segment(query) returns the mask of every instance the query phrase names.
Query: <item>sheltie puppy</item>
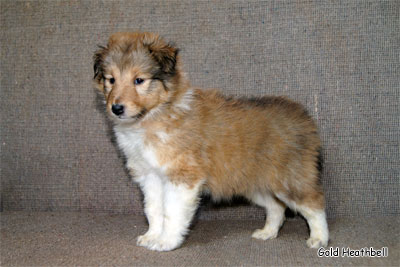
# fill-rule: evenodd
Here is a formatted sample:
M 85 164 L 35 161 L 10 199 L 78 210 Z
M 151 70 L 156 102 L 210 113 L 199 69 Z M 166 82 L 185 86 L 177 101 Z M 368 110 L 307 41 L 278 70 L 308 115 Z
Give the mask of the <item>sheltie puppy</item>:
M 302 214 L 307 221 L 310 229 L 310 237 L 306 244 L 312 248 L 327 246 L 329 237 L 324 206 L 324 195 L 319 181 L 318 160 L 320 148 L 320 141 L 315 124 L 302 106 L 284 97 L 233 98 L 224 96 L 216 90 L 202 90 L 192 87 L 183 71 L 177 47 L 164 41 L 159 35 L 151 33 L 116 33 L 111 36 L 107 45 L 99 49 L 94 56 L 94 84 L 105 96 L 107 113 L 113 122 L 117 142 L 127 159 L 127 167 L 144 194 L 145 213 L 149 224 L 149 231 L 137 238 L 137 244 L 152 250 L 169 251 L 177 248 L 182 244 L 202 193 L 209 193 L 214 200 L 228 199 L 239 194 L 267 210 L 266 225 L 252 234 L 253 238 L 265 240 L 275 238 L 284 220 L 284 208 L 288 207 Z

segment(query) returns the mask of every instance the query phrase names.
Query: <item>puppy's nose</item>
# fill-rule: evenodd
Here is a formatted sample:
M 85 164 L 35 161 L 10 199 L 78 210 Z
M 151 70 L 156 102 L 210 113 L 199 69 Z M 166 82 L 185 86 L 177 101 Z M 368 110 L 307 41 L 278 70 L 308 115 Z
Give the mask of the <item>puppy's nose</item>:
M 112 107 L 112 112 L 116 115 L 118 116 L 124 113 L 124 106 L 119 104 L 113 104 Z

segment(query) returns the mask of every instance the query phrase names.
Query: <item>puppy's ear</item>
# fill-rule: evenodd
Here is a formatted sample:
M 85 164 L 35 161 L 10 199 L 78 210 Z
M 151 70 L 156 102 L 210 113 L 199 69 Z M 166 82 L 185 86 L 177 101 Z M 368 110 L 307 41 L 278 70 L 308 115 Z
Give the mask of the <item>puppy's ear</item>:
M 99 46 L 100 49 L 96 51 L 93 58 L 94 62 L 93 68 L 94 70 L 94 75 L 93 79 L 98 82 L 100 82 L 103 77 L 104 67 L 104 59 L 107 52 L 107 48 L 102 46 Z
M 146 45 L 149 50 L 150 54 L 153 58 L 159 65 L 159 70 L 155 74 L 155 78 L 164 80 L 170 78 L 176 74 L 177 62 L 177 58 L 179 51 L 179 49 L 175 47 L 172 43 L 167 43 L 158 36 L 150 39 Z

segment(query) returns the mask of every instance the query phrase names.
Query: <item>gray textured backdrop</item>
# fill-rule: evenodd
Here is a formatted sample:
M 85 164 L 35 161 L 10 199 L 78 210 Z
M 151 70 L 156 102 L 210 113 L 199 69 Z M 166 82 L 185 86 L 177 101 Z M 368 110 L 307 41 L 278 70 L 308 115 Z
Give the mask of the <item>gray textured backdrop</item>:
M 130 213 L 142 213 L 141 194 L 130 181 L 110 137 L 104 114 L 99 111 L 95 92 L 91 85 L 92 71 L 92 56 L 98 44 L 104 44 L 111 33 L 124 30 L 155 31 L 178 44 L 187 71 L 194 85 L 221 88 L 224 92 L 235 95 L 258 95 L 267 94 L 286 95 L 303 103 L 318 122 L 324 145 L 325 164 L 322 179 L 326 192 L 328 217 L 346 216 L 399 215 L 399 43 L 399 1 L 196 1 L 12 1 L 2 0 L 0 17 L 1 25 L 1 206 L 2 210 L 83 211 Z M 263 210 L 241 206 L 236 209 L 206 207 L 201 213 L 204 218 L 223 216 L 227 218 L 262 217 Z

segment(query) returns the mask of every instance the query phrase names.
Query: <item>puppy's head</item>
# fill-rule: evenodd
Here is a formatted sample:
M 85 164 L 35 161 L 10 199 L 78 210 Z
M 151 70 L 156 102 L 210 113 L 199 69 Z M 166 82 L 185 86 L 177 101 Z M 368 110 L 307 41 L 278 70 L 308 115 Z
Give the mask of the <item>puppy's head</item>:
M 170 101 L 179 76 L 178 69 L 178 49 L 167 43 L 158 35 L 150 33 L 116 33 L 111 36 L 106 47 L 102 47 L 94 54 L 94 79 L 96 87 L 104 94 L 106 101 L 107 111 L 116 122 L 123 123 L 133 123 L 144 119 L 146 116 Z

